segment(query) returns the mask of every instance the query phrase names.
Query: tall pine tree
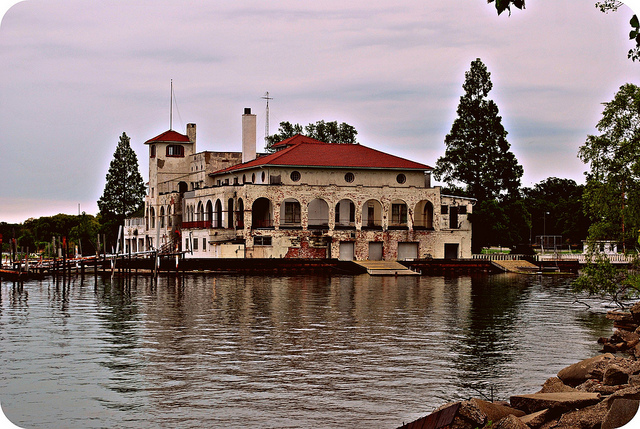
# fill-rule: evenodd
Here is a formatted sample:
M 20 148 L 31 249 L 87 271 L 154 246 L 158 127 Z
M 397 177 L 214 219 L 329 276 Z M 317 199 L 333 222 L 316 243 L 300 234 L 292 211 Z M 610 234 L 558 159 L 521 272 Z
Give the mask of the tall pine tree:
M 456 118 L 449 133 L 445 138 L 446 151 L 444 157 L 439 158 L 433 174 L 437 180 L 442 179 L 450 185 L 464 184 L 467 195 L 476 198 L 481 202 L 488 199 L 495 199 L 502 195 L 516 195 L 519 187 L 523 169 L 512 152 L 506 138 L 507 134 L 501 122 L 496 103 L 492 100 L 486 98 L 492 87 L 490 73 L 479 58 L 472 62 L 470 70 L 466 72 L 463 87 L 465 93 L 461 96 Z
M 140 173 L 137 157 L 130 145 L 130 138 L 123 132 L 114 154 L 106 178 L 106 182 L 103 194 L 97 203 L 100 210 L 101 220 L 112 241 L 117 233 L 118 226 L 123 224 L 125 219 L 131 216 L 142 208 L 144 203 L 145 187 L 143 179 Z

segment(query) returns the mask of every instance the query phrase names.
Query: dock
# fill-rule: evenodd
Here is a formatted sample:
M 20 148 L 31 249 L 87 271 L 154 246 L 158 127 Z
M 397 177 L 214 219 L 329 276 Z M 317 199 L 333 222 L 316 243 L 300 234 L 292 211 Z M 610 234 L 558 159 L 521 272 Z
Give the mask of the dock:
M 372 276 L 419 276 L 419 273 L 410 269 L 396 261 L 352 261 L 356 264 L 366 269 L 368 274 Z
M 509 272 L 523 274 L 529 274 L 536 273 L 541 271 L 540 267 L 526 260 L 523 259 L 519 260 L 492 260 L 491 263 L 498 268 L 505 272 Z

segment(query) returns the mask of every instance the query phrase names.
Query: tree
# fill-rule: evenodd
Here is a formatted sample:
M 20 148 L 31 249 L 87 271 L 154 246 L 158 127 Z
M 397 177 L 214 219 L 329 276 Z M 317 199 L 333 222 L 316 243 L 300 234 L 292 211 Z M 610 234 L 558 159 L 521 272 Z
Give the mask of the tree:
M 640 226 L 640 159 L 638 155 L 640 151 L 640 88 L 632 84 L 625 84 L 619 90 L 611 102 L 604 103 L 605 107 L 602 116 L 596 127 L 601 134 L 597 136 L 589 135 L 584 145 L 580 147 L 578 157 L 591 168 L 586 175 L 586 185 L 583 197 L 585 212 L 593 221 L 589 231 L 589 239 L 611 239 L 620 241 L 626 246 L 634 246 L 637 239 L 637 233 Z
M 531 188 L 522 188 L 523 200 L 530 214 L 531 238 L 534 243 L 535 237 L 546 233 L 550 235 L 562 235 L 563 239 L 570 244 L 578 244 L 587 237 L 588 230 L 590 223 L 583 210 L 582 196 L 585 186 L 577 184 L 574 180 L 551 177 L 536 184 Z
M 338 124 L 337 121 L 327 122 L 319 120 L 315 124 L 311 123 L 306 126 L 303 133 L 303 127 L 299 124 L 292 124 L 289 122 L 281 122 L 277 133 L 267 137 L 267 144 L 265 148 L 269 153 L 273 151 L 272 146 L 277 143 L 298 134 L 303 134 L 309 137 L 325 142 L 331 143 L 348 144 L 353 144 L 357 143 L 356 137 L 357 133 L 356 129 L 351 125 L 344 123 Z
M 629 34 L 629 39 L 635 41 L 635 47 L 629 50 L 627 57 L 633 61 L 640 60 L 640 22 L 637 15 L 633 15 L 630 21 L 631 30 Z M 525 0 L 487 0 L 487 3 L 494 3 L 498 14 L 499 15 L 507 9 L 511 15 L 511 5 L 519 9 L 525 9 Z M 605 0 L 596 2 L 595 6 L 603 13 L 614 12 L 618 10 L 618 8 L 624 4 L 622 1 L 614 0 Z
M 116 238 L 118 226 L 123 224 L 124 220 L 142 209 L 144 203 L 145 187 L 139 168 L 136 153 L 131 149 L 129 136 L 123 133 L 114 153 L 106 178 L 106 182 L 103 194 L 98 202 L 102 222 L 106 227 L 105 233 L 109 234 L 111 240 Z
M 444 156 L 437 160 L 434 172 L 436 180 L 444 179 L 450 186 L 455 186 L 456 182 L 466 185 L 466 193 L 482 202 L 487 199 L 494 199 L 501 195 L 517 195 L 523 168 L 518 164 L 515 156 L 510 150 L 510 146 L 506 139 L 507 133 L 502 124 L 495 102 L 486 98 L 492 87 L 490 73 L 479 58 L 472 62 L 470 70 L 465 73 L 464 91 L 457 109 L 457 116 L 450 132 L 445 138 L 446 151 Z

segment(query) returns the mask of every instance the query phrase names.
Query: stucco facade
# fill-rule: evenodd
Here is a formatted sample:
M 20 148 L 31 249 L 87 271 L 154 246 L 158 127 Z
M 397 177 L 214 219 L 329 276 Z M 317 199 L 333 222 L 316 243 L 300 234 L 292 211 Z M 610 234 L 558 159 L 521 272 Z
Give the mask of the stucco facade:
M 189 123 L 187 136 L 171 131 L 145 142 L 149 149 L 149 191 L 145 201 L 145 220 L 137 222 L 136 237 L 125 227 L 125 246 L 142 250 L 158 248 L 168 251 L 183 251 L 186 258 L 334 258 L 346 260 L 393 260 L 471 257 L 471 226 L 468 216 L 472 211 L 474 200 L 442 195 L 439 188 L 430 185 L 431 167 L 358 145 L 327 144 L 299 135 L 278 144 L 276 153 L 258 157 L 249 149 L 256 146 L 255 117 L 246 109 L 243 118 L 243 152 L 196 152 L 195 125 Z

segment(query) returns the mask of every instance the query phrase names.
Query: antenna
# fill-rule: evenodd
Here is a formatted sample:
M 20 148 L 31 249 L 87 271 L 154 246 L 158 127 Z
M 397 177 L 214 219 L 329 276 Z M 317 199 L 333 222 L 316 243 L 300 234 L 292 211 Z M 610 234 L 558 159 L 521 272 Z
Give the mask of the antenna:
M 273 98 L 269 96 L 269 92 L 267 91 L 264 96 L 260 97 L 266 100 L 266 110 L 265 131 L 265 138 L 264 136 L 265 143 L 265 147 L 267 144 L 267 139 L 269 136 L 269 100 L 272 100 Z
M 172 123 L 173 111 L 172 113 L 173 105 L 173 87 L 172 78 L 171 80 L 170 101 L 170 130 L 172 130 Z

